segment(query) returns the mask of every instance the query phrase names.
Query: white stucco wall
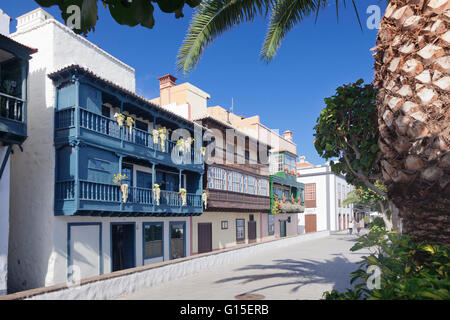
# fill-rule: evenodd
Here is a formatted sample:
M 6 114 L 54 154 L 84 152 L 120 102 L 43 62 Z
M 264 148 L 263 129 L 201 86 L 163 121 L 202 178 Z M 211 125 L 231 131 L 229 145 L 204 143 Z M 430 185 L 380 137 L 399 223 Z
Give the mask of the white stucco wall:
M 10 18 L 1 8 L 0 10 L 0 34 L 7 36 L 10 34 Z
M 7 278 L 8 248 L 9 226 L 9 212 L 10 190 L 10 160 L 8 160 L 2 176 L 0 180 L 0 249 L 0 295 L 3 295 L 7 293 Z M 7 151 L 7 147 L 0 144 L 0 166 Z
M 346 182 L 344 177 L 338 176 L 331 172 L 331 168 L 328 166 L 316 166 L 314 167 L 297 169 L 301 176 L 296 180 L 305 184 L 312 183 L 316 183 L 316 208 L 305 208 L 305 214 L 317 214 L 317 231 L 327 230 L 334 231 L 338 231 L 339 229 L 338 215 L 347 216 L 348 214 L 351 221 L 352 207 L 350 204 L 349 208 L 339 207 L 337 194 L 338 190 L 338 185 L 344 186 L 349 191 L 354 188 Z M 347 191 L 342 197 L 342 202 L 346 197 Z M 327 211 L 327 200 L 329 206 Z M 328 192 L 327 189 L 327 183 L 328 185 Z
M 84 38 L 76 35 L 64 25 L 50 18 L 43 18 L 35 23 L 28 22 L 11 35 L 14 40 L 39 50 L 32 58 L 29 67 L 28 92 L 28 137 L 23 146 L 24 152 L 15 152 L 12 158 L 11 172 L 15 178 L 11 184 L 11 220 L 10 231 L 12 235 L 9 244 L 8 270 L 9 268 L 8 286 L 12 292 L 38 287 L 51 285 L 65 280 L 67 260 L 67 220 L 63 217 L 55 218 L 54 213 L 55 150 L 53 144 L 55 90 L 52 82 L 46 75 L 63 67 L 73 64 L 78 64 L 111 81 L 131 91 L 135 90 L 135 74 L 134 69 L 121 62 Z M 25 15 L 19 19 L 26 19 Z
M 148 270 L 137 272 L 127 275 L 89 283 L 60 290 L 36 295 L 29 298 L 31 300 L 70 300 L 79 299 L 83 300 L 100 299 L 113 299 L 139 290 L 210 269 L 214 266 L 233 263 L 243 258 L 262 251 L 273 250 L 282 247 L 311 240 L 329 236 L 329 231 L 324 231 L 291 237 L 269 242 L 264 242 L 249 246 L 216 253 L 210 253 L 194 257 L 187 260 L 155 267 Z

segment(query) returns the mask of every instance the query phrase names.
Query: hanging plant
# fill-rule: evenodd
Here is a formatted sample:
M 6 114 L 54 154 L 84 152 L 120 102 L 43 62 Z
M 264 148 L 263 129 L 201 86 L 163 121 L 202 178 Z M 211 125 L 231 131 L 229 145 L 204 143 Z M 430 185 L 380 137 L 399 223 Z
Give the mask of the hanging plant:
M 207 190 L 203 190 L 202 195 L 202 200 L 204 205 L 204 209 L 207 209 L 207 199 L 209 194 Z
M 297 177 L 300 177 L 300 173 L 297 173 Z
M 156 205 L 160 206 L 160 188 L 158 184 L 154 184 L 153 189 L 154 198 Z
M 115 112 L 114 117 L 120 128 L 123 126 L 125 119 L 125 115 L 124 115 L 120 113 L 116 113 Z
M 176 146 L 181 153 L 184 153 L 185 143 L 183 139 L 184 138 L 181 138 L 177 141 Z
M 294 176 L 295 175 L 295 171 L 293 170 L 291 170 L 291 175 Z
M 288 174 L 289 173 L 289 169 L 287 166 L 285 169 L 285 173 Z
M 153 140 L 153 144 L 156 145 L 158 144 L 159 132 L 159 130 L 155 129 L 154 128 L 152 132 Z
M 161 127 L 163 128 L 159 129 L 159 135 L 161 142 L 160 140 L 161 146 L 161 151 L 164 152 L 165 152 L 165 143 L 167 136 L 167 131 L 166 127 Z
M 122 180 L 124 180 L 128 178 L 126 175 L 119 174 L 115 174 L 112 182 L 119 186 L 122 193 L 122 200 L 124 203 L 127 202 L 129 190 L 129 185 L 127 184 L 122 184 Z
M 291 202 L 294 203 L 295 203 L 295 199 L 294 196 L 291 196 Z
M 132 133 L 133 124 L 136 122 L 132 119 L 134 118 L 128 117 L 127 116 L 126 123 L 126 124 L 129 128 L 130 136 Z
M 205 156 L 206 152 L 206 147 L 201 147 L 201 153 L 203 157 Z
M 193 138 L 189 137 L 189 139 L 188 137 L 184 143 L 185 143 L 185 149 L 187 153 L 190 153 L 191 151 L 191 147 L 193 143 L 196 140 Z
M 179 192 L 179 194 L 182 200 L 182 206 L 185 206 L 187 204 L 186 197 L 186 189 L 182 188 L 181 188 Z

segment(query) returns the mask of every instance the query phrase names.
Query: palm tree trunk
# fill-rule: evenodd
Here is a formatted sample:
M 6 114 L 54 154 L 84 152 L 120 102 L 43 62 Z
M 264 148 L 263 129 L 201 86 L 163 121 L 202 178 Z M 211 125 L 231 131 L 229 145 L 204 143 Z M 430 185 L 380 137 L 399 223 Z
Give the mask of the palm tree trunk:
M 388 189 L 388 197 L 398 209 L 403 232 L 417 236 L 421 240 L 450 246 L 450 61 L 450 0 L 391 0 L 381 23 L 374 54 L 376 75 L 374 83 L 379 89 L 378 100 L 380 140 L 379 145 L 382 153 L 381 164 L 384 183 Z

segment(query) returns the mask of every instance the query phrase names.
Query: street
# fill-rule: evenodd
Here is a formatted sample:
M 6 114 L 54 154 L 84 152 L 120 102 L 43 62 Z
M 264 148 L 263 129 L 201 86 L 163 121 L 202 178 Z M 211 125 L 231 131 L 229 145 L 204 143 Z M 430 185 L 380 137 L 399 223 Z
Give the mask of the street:
M 329 291 L 333 289 L 344 290 L 350 286 L 350 273 L 357 269 L 357 263 L 362 255 L 367 254 L 366 250 L 352 252 L 348 251 L 356 241 L 357 235 L 341 234 L 333 234 L 326 238 L 318 239 L 267 251 L 263 253 L 252 255 L 238 263 L 220 266 L 201 273 L 189 276 L 130 294 L 119 299 L 151 300 L 155 299 L 170 300 L 233 300 L 239 295 L 249 294 L 254 295 L 246 298 L 255 298 L 276 300 L 321 299 L 324 291 Z

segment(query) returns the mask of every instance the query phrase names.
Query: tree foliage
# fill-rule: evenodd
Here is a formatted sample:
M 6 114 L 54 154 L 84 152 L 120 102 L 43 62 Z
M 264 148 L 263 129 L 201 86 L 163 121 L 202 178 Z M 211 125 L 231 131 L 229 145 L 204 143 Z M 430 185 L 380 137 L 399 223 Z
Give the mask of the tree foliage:
M 355 204 L 370 207 L 374 211 L 382 212 L 386 209 L 388 205 L 386 197 L 380 195 L 373 190 L 368 188 L 364 185 L 361 185 L 349 193 L 347 197 L 343 202 L 343 206 L 351 204 Z M 386 188 L 380 181 L 375 181 L 374 186 L 381 190 L 381 191 L 386 192 Z M 380 202 L 382 202 L 383 206 L 380 206 Z
M 202 0 L 99 0 L 105 7 L 109 9 L 111 15 L 117 23 L 133 27 L 139 25 L 152 29 L 155 23 L 153 14 L 154 10 L 153 3 L 157 3 L 160 10 L 166 13 L 174 13 L 176 18 L 183 17 L 183 9 L 186 2 L 191 7 L 195 7 L 199 5 Z M 94 31 L 98 18 L 98 0 L 35 0 L 41 7 L 49 7 L 57 5 L 61 11 L 61 15 L 66 24 L 73 14 L 69 7 L 74 5 L 81 9 L 80 25 L 80 29 L 74 28 L 73 31 L 78 34 L 88 35 L 87 32 Z
M 376 88 L 370 84 L 363 85 L 363 80 L 359 79 L 356 83 L 351 83 L 337 88 L 334 96 L 324 99 L 326 106 L 321 112 L 315 127 L 315 139 L 314 144 L 319 155 L 327 160 L 331 159 L 330 164 L 332 172 L 345 175 L 347 183 L 357 186 L 365 186 L 376 192 L 380 196 L 385 197 L 386 193 L 374 184 L 380 176 L 378 139 L 379 135 L 377 120 Z
M 333 0 L 204 0 L 196 10 L 193 18 L 178 55 L 177 60 L 178 70 L 186 74 L 194 69 L 206 47 L 223 33 L 242 23 L 252 21 L 259 15 L 269 18 L 267 31 L 262 49 L 260 53 L 260 58 L 268 63 L 274 58 L 280 47 L 283 40 L 294 27 L 303 22 L 305 18 L 315 14 L 316 18 L 320 10 L 332 3 L 336 3 L 336 14 L 339 15 L 339 2 L 345 5 L 346 1 Z M 361 27 L 361 23 L 356 7 L 355 0 L 351 1 Z
M 363 256 L 358 269 L 350 274 L 352 283 L 354 287 L 344 292 L 334 290 L 324 293 L 324 298 L 328 300 L 390 300 L 395 299 L 446 300 L 450 299 L 450 283 L 449 279 L 450 261 L 450 248 L 439 245 L 432 245 L 418 241 L 413 237 L 405 235 L 400 236 L 395 232 L 388 232 L 378 225 L 372 224 L 369 233 L 359 238 L 357 243 L 350 250 L 355 251 L 366 248 L 372 252 L 369 256 Z M 380 281 L 379 286 L 371 289 L 366 284 L 371 282 L 373 274 L 367 271 L 373 268 L 379 270 Z

